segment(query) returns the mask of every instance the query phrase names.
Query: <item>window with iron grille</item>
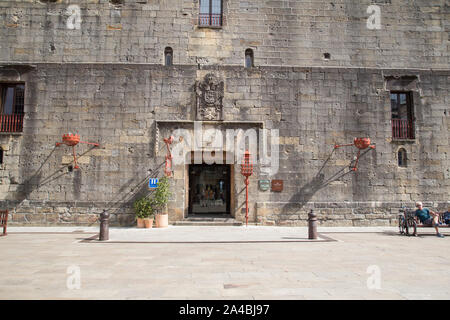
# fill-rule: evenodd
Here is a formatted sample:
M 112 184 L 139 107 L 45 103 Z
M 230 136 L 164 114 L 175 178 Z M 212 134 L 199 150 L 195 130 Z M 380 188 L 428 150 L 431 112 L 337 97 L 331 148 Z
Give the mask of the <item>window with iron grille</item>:
M 23 126 L 24 100 L 24 92 L 25 88 L 24 84 L 13 84 L 10 83 L 6 84 L 0 84 L 0 132 L 22 132 Z
M 392 120 L 391 118 L 392 128 L 392 135 L 393 139 L 397 140 L 408 139 L 415 139 L 414 112 L 413 104 L 413 100 L 411 92 L 391 92 L 390 95 Z
M 200 0 L 199 21 L 199 26 L 221 27 L 223 18 L 222 13 L 222 0 Z

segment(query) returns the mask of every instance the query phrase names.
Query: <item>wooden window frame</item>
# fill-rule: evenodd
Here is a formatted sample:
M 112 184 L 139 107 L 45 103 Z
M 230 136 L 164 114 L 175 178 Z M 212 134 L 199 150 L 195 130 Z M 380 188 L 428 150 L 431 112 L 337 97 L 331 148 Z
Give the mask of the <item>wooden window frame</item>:
M 391 115 L 392 137 L 393 140 L 415 140 L 415 127 L 414 106 L 413 95 L 411 91 L 390 91 L 389 95 L 389 99 L 391 108 Z M 397 107 L 397 114 L 399 111 L 400 106 L 399 102 L 401 93 L 406 95 L 406 119 L 398 117 L 394 117 L 391 95 L 396 95 Z
M 217 0 L 220 1 L 220 14 L 213 14 L 212 11 L 213 6 L 212 5 L 214 0 L 199 0 L 199 6 L 198 23 L 198 27 L 207 28 L 218 28 L 218 29 L 222 28 L 223 24 L 223 0 Z M 209 2 L 209 13 L 202 13 L 200 12 L 202 1 Z M 219 22 L 218 24 L 213 22 L 213 21 L 218 18 Z M 204 22 L 207 21 L 207 23 Z
M 5 103 L 4 98 L 7 96 L 3 94 L 7 89 L 8 88 L 14 88 L 12 107 L 12 111 L 11 114 L 23 114 L 24 112 L 24 102 L 20 111 L 21 112 L 17 112 L 16 104 L 17 92 L 17 86 L 21 85 L 24 87 L 23 89 L 25 94 L 25 84 L 26 83 L 20 82 L 5 82 L 7 83 L 2 82 L 1 84 L 0 82 L 0 114 L 5 114 L 4 111 Z
M 19 133 L 23 131 L 23 123 L 25 104 L 25 82 L 2 82 L 0 85 L 0 133 Z M 11 113 L 5 113 L 5 105 L 6 91 L 12 87 L 14 88 L 13 96 L 12 107 Z M 20 105 L 20 109 L 18 109 L 17 100 L 17 88 L 19 85 L 23 86 L 23 93 L 22 97 L 23 101 Z

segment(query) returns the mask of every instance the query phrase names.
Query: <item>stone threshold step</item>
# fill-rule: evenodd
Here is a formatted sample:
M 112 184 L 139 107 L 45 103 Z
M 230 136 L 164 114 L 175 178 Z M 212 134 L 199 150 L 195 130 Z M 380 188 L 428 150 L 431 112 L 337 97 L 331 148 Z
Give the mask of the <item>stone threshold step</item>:
M 184 221 L 209 221 L 226 222 L 236 222 L 236 220 L 232 218 L 213 218 L 207 217 L 209 218 L 193 217 L 189 217 L 183 220 Z
M 228 222 L 222 221 L 192 221 L 187 220 L 183 221 L 178 221 L 173 223 L 174 226 L 242 226 L 242 222 L 232 221 Z

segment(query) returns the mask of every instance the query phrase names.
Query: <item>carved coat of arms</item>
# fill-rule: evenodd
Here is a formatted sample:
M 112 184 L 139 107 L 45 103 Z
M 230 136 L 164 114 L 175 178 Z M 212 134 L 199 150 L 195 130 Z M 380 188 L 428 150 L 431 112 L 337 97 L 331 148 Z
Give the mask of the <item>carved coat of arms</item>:
M 222 111 L 223 107 L 222 102 L 224 94 L 224 83 L 212 74 L 207 74 L 203 81 L 199 81 L 196 83 L 197 105 L 197 120 L 223 120 L 223 116 Z

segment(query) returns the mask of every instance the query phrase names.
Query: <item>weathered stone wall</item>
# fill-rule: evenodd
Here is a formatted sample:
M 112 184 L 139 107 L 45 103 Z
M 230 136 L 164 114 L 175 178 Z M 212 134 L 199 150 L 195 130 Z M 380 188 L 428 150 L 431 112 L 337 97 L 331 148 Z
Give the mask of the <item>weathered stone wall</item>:
M 446 0 L 384 0 L 294 1 L 224 0 L 224 21 L 222 29 L 198 27 L 198 0 L 124 0 L 122 5 L 113 5 L 107 0 L 57 0 L 55 4 L 37 0 L 4 1 L 0 1 L 0 82 L 24 82 L 26 87 L 24 131 L 20 134 L 0 134 L 0 146 L 4 151 L 4 162 L 0 169 L 0 204 L 11 209 L 11 223 L 54 224 L 92 224 L 104 209 L 112 213 L 112 223 L 126 225 L 133 222 L 132 201 L 147 191 L 147 179 L 160 173 L 165 154 L 161 138 L 171 126 L 186 125 L 195 119 L 196 106 L 195 83 L 211 72 L 224 81 L 223 127 L 236 122 L 243 128 L 261 125 L 280 132 L 280 169 L 273 179 L 284 179 L 284 192 L 258 191 L 257 181 L 265 176 L 257 169 L 251 180 L 250 221 L 268 224 L 305 225 L 308 210 L 315 209 L 324 225 L 375 225 L 396 223 L 396 215 L 402 203 L 410 205 L 418 199 L 439 210 L 448 206 L 450 190 L 449 127 L 450 104 L 449 37 L 450 6 Z M 392 141 L 389 91 L 392 85 L 385 80 L 391 76 L 412 76 L 416 79 L 411 87 L 393 89 L 413 91 L 416 139 L 411 141 Z M 358 170 L 326 185 L 327 180 L 336 173 L 346 169 L 356 153 L 356 148 L 339 149 L 330 156 L 335 143 L 351 143 L 357 136 L 369 136 L 377 147 L 362 157 Z M 186 167 L 177 166 L 172 181 L 173 195 L 170 203 L 171 221 L 182 219 L 186 209 Z M 68 132 L 79 133 L 83 141 L 100 142 L 100 149 L 78 144 L 80 170 L 69 170 L 73 160 L 69 146 L 54 146 Z M 238 220 L 243 220 L 243 180 L 236 165 L 233 178 L 236 197 L 233 213 Z M 370 4 L 381 8 L 380 30 L 367 28 Z M 244 51 L 253 48 L 256 68 L 244 69 Z M 174 48 L 174 67 L 162 67 L 166 46 Z M 403 168 L 397 166 L 397 152 L 400 148 L 407 150 L 408 166 Z M 330 53 L 331 59 L 324 59 L 324 53 Z
M 140 63 L 163 64 L 163 49 L 168 46 L 174 49 L 174 64 L 199 64 L 244 65 L 244 53 L 247 48 L 253 48 L 256 66 L 331 66 L 417 68 L 448 68 L 449 52 L 450 7 L 447 0 L 317 0 L 311 1 L 273 0 L 224 0 L 224 24 L 222 28 L 216 29 L 198 27 L 199 0 L 123 0 L 124 5 L 114 6 L 107 0 L 58 0 L 55 4 L 37 0 L 1 0 L 0 5 L 0 61 L 5 62 L 85 62 Z M 381 10 L 381 28 L 372 30 L 367 27 L 367 20 L 373 13 L 367 9 L 371 5 L 378 5 Z M 325 60 L 323 53 L 331 53 L 331 60 Z
M 0 171 L 2 205 L 11 209 L 11 222 L 42 224 L 70 223 L 83 224 L 95 222 L 99 213 L 106 209 L 113 214 L 113 223 L 125 225 L 132 223 L 134 217 L 131 206 L 134 199 L 147 190 L 147 178 L 161 170 L 165 152 L 161 141 L 156 149 L 156 120 L 194 120 L 195 99 L 194 84 L 211 71 L 224 81 L 224 121 L 261 122 L 267 128 L 280 130 L 280 170 L 272 179 L 284 179 L 284 192 L 258 191 L 257 182 L 261 176 L 258 169 L 251 178 L 250 222 L 257 221 L 266 224 L 305 225 L 308 210 L 315 209 L 324 225 L 369 225 L 394 223 L 401 203 L 411 205 L 413 201 L 422 200 L 428 205 L 442 209 L 449 204 L 450 184 L 449 131 L 450 71 L 440 71 L 311 67 L 307 68 L 267 67 L 248 69 L 230 66 L 183 66 L 79 64 L 37 64 L 34 69 L 21 70 L 21 76 L 7 70 L 0 71 L 0 81 L 24 81 L 26 86 L 24 132 L 20 135 L 0 135 L 0 142 L 5 151 L 3 167 Z M 413 92 L 416 121 L 416 140 L 407 142 L 392 142 L 390 102 L 385 80 L 388 75 L 404 75 L 417 76 L 417 89 Z M 351 143 L 357 136 L 369 136 L 377 147 L 362 157 L 358 170 L 322 188 L 322 184 L 335 173 L 348 167 L 356 152 L 356 148 L 338 149 L 327 162 L 335 143 Z M 184 173 L 176 168 L 172 185 L 174 193 L 170 203 L 172 221 L 182 218 L 186 199 Z M 81 144 L 76 147 L 81 169 L 70 172 L 68 166 L 72 160 L 71 148 L 64 146 L 54 147 L 66 132 L 79 133 L 83 141 L 100 142 L 100 149 Z M 238 220 L 243 220 L 244 193 L 239 193 L 244 185 L 235 165 L 236 196 L 235 215 Z M 397 149 L 401 146 L 408 151 L 408 168 L 399 168 L 397 164 Z

